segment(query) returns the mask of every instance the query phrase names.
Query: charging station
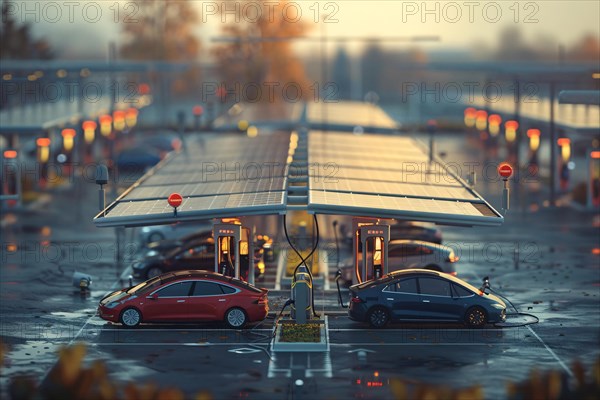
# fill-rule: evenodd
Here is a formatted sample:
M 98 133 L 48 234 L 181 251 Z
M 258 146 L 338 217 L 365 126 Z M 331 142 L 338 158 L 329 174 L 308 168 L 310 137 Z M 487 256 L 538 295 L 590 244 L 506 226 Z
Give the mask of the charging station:
M 390 237 L 390 226 L 386 223 L 382 223 L 380 219 L 366 218 L 353 218 L 353 249 L 355 268 L 353 283 L 360 283 L 383 276 L 388 273 L 388 245 Z
M 254 284 L 254 251 L 252 230 L 241 225 L 240 221 L 235 221 L 228 223 L 213 224 L 213 235 L 215 242 L 215 271 L 224 275 L 247 280 L 249 283 Z

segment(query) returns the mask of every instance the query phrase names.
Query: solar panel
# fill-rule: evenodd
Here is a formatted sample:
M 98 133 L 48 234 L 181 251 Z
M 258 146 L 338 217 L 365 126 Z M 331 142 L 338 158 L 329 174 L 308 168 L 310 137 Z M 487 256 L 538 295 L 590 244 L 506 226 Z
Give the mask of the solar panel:
M 307 152 L 298 151 L 292 164 L 290 149 L 296 149 L 299 132 L 292 142 L 290 133 L 280 132 L 250 138 L 240 133 L 203 135 L 186 143 L 184 150 L 173 154 L 146 175 L 106 210 L 95 218 L 97 226 L 129 226 L 171 223 L 176 221 L 237 216 L 284 213 L 289 209 L 306 208 L 309 212 L 417 220 L 466 225 L 500 225 L 503 217 L 461 180 L 452 168 L 436 158 L 430 162 L 427 149 L 410 137 L 395 135 L 380 135 L 309 131 Z M 381 109 L 369 104 L 339 103 L 328 108 L 328 121 L 360 125 L 368 122 L 380 127 L 390 125 L 390 120 Z M 293 204 L 288 205 L 288 184 L 303 187 L 308 174 L 308 201 L 302 199 L 302 189 L 289 192 L 295 195 Z M 179 192 L 184 199 L 175 216 L 166 199 L 173 192 Z M 314 106 L 310 104 L 306 115 L 308 122 L 319 121 Z
M 309 179 L 309 193 L 308 210 L 317 213 L 339 213 L 352 215 L 423 220 L 437 222 L 488 225 L 500 224 L 503 218 L 459 178 L 457 172 L 437 159 L 429 160 L 427 149 L 412 138 L 401 136 L 377 135 L 358 135 L 336 132 L 310 131 L 309 136 L 308 169 Z

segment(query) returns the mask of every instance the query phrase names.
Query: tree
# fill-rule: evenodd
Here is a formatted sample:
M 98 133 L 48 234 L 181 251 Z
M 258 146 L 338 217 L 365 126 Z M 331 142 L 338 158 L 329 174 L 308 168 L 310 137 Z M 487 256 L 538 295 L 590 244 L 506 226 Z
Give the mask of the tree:
M 53 58 L 53 53 L 48 42 L 43 39 L 37 39 L 32 38 L 29 25 L 25 24 L 19 25 L 10 11 L 11 10 L 10 1 L 4 1 L 2 4 L 2 20 L 0 32 L 2 39 L 0 42 L 0 59 L 43 59 L 45 60 Z
M 223 44 L 216 47 L 213 52 L 217 60 L 221 77 L 229 87 L 233 87 L 237 84 L 243 88 L 250 84 L 259 86 L 262 90 L 262 97 L 253 100 L 272 101 L 289 100 L 281 89 L 286 85 L 293 85 L 299 88 L 298 95 L 304 97 L 309 96 L 309 86 L 302 63 L 295 55 L 292 47 L 295 41 L 293 38 L 304 35 L 307 26 L 300 21 L 294 22 L 285 19 L 283 11 L 290 2 L 286 0 L 274 3 L 266 0 L 260 0 L 251 3 L 259 5 L 261 10 L 260 15 L 256 20 L 242 19 L 240 23 L 232 21 L 223 28 L 223 33 L 226 37 L 235 39 L 229 43 Z M 275 98 L 271 99 L 266 94 L 268 84 L 278 88 L 274 90 Z M 258 38 L 292 38 L 289 40 L 254 40 Z M 221 5 L 220 10 L 232 9 L 234 6 Z M 235 1 L 228 0 L 221 4 L 229 3 L 235 5 Z
M 193 63 L 197 61 L 201 46 L 199 41 L 195 36 L 192 31 L 198 21 L 198 15 L 190 0 L 134 0 L 137 12 L 129 19 L 123 19 L 124 44 L 120 48 L 120 55 L 126 59 L 144 61 L 150 60 Z M 171 88 L 176 92 L 195 90 L 195 86 L 199 83 L 199 70 L 191 65 L 189 70 L 175 79 Z

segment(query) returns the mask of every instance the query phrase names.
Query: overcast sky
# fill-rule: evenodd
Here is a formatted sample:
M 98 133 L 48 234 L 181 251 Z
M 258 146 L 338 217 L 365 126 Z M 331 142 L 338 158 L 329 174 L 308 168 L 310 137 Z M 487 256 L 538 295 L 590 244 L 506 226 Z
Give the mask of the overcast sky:
M 508 27 L 518 27 L 528 41 L 532 42 L 544 37 L 553 37 L 557 42 L 568 47 L 585 34 L 600 36 L 600 2 L 595 0 L 563 1 L 455 1 L 359 1 L 309 1 L 294 2 L 288 7 L 286 17 L 291 21 L 297 19 L 309 27 L 308 34 L 318 36 L 325 32 L 327 36 L 374 36 L 378 37 L 428 35 L 440 36 L 441 41 L 436 44 L 427 44 L 426 48 L 435 50 L 446 49 L 472 49 L 476 42 L 491 47 L 497 45 L 500 32 Z M 12 10 L 19 21 L 30 22 L 35 36 L 46 36 L 61 57 L 83 59 L 92 57 L 101 58 L 105 56 L 109 40 L 119 42 L 121 25 L 136 10 L 130 2 L 107 0 L 79 2 L 75 1 L 39 2 L 28 0 L 12 2 L 17 6 Z M 201 21 L 197 30 L 205 49 L 211 46 L 210 38 L 220 34 L 221 18 L 215 11 L 223 3 L 193 0 Z M 251 21 L 255 18 L 255 9 L 242 1 L 238 10 L 226 16 L 228 23 L 236 19 Z M 313 51 L 312 45 L 301 45 L 298 50 L 305 52 Z M 356 51 L 361 47 L 357 42 L 351 45 Z M 328 15 L 328 23 L 323 23 L 323 15 Z

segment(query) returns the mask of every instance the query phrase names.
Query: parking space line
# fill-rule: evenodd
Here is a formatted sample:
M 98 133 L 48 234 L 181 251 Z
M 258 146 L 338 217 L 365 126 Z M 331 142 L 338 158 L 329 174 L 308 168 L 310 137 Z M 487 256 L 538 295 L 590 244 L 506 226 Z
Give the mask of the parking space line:
M 552 356 L 559 364 L 569 375 L 570 377 L 574 376 L 573 372 L 568 367 L 558 356 L 540 337 L 528 324 L 527 327 L 529 330 L 538 340 L 548 351 Z
M 119 277 L 119 279 L 114 282 L 111 286 L 109 290 L 112 291 L 117 287 L 118 283 L 123 281 L 132 273 L 131 266 L 128 266 L 122 273 Z M 69 342 L 66 346 L 71 346 L 75 340 L 77 340 L 82 333 L 88 325 L 92 319 L 96 317 L 96 314 L 91 315 L 81 327 L 73 338 Z M 45 381 L 48 375 L 58 360 L 56 360 L 48 370 L 44 374 L 41 380 L 41 383 Z M 90 345 L 90 342 L 85 344 Z

